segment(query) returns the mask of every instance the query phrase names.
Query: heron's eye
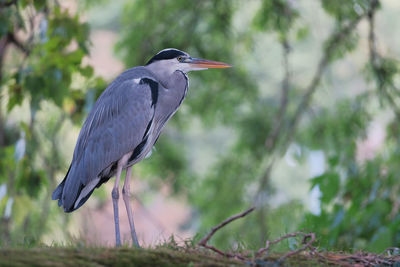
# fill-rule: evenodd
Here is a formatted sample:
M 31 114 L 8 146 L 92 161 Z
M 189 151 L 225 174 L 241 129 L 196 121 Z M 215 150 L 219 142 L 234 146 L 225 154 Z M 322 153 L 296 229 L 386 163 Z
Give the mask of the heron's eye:
M 180 62 L 184 59 L 182 58 L 184 57 L 180 56 L 176 59 Z

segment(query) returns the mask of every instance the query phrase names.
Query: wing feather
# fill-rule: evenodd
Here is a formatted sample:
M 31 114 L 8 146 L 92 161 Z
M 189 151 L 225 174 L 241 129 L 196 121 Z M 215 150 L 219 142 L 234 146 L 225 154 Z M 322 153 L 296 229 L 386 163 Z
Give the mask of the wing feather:
M 74 204 L 82 188 L 98 177 L 102 170 L 109 167 L 127 153 L 134 150 L 142 141 L 146 130 L 154 115 L 154 110 L 151 87 L 145 83 L 137 84 L 131 78 L 124 81 L 113 83 L 107 88 L 99 98 L 87 118 L 79 135 L 70 169 L 65 180 L 62 196 L 59 196 L 65 211 L 72 211 L 76 207 L 81 205 Z M 58 197 L 53 195 L 53 198 Z

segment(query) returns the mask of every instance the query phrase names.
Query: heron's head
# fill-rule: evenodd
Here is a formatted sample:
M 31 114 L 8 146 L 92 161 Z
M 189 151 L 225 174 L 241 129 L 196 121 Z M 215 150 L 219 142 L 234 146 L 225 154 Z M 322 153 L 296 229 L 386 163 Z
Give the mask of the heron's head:
M 210 68 L 227 68 L 232 67 L 226 63 L 197 58 L 193 58 L 185 52 L 173 48 L 169 48 L 163 50 L 158 53 L 146 64 L 151 70 L 159 72 L 167 72 L 169 75 L 178 70 L 186 73 L 190 71 L 203 70 Z

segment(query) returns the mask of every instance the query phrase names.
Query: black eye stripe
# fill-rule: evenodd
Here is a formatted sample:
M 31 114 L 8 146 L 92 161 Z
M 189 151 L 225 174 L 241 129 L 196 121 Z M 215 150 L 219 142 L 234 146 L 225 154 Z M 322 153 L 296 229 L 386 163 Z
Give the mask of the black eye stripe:
M 172 49 L 168 50 L 166 50 L 159 53 L 149 60 L 149 62 L 145 65 L 148 65 L 156 61 L 160 60 L 164 60 L 176 58 L 179 56 L 185 56 L 187 55 L 183 52 L 178 50 Z

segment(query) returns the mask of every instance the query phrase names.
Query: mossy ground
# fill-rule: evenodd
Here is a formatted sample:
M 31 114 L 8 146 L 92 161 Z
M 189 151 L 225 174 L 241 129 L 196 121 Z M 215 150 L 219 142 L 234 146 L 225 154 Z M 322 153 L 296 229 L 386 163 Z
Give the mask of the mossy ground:
M 122 248 L 74 248 L 52 247 L 44 247 L 40 248 L 8 248 L 0 249 L 0 266 L 105 266 L 326 266 L 317 260 L 311 259 L 302 255 L 297 255 L 282 262 L 277 261 L 279 255 L 272 256 L 264 260 L 258 260 L 246 262 L 225 258 L 205 250 L 196 250 L 178 251 L 168 248 L 146 249 Z
M 400 259 L 398 255 L 392 258 L 386 258 L 378 264 L 377 258 L 372 259 L 380 255 L 366 254 L 357 254 L 329 253 L 331 252 L 320 253 L 320 257 L 314 255 L 306 252 L 290 256 L 283 261 L 278 261 L 283 254 L 274 254 L 262 259 L 251 259 L 250 256 L 248 261 L 242 261 L 226 258 L 204 249 L 195 248 L 178 250 L 169 248 L 142 249 L 128 248 L 94 248 L 82 247 L 78 248 L 66 247 L 41 247 L 39 248 L 4 248 L 0 249 L 0 266 L 72 266 L 76 267 L 81 266 L 262 266 L 269 267 L 292 266 L 355 266 L 355 264 L 362 264 L 358 266 L 400 266 Z
M 180 251 L 176 251 L 164 248 L 154 249 L 111 248 L 72 248 L 48 247 L 46 248 L 9 248 L 0 250 L 0 266 L 30 266 L 34 265 L 47 266 L 137 266 L 231 266 L 240 265 L 241 263 L 237 261 L 209 254 L 195 253 L 189 253 Z

